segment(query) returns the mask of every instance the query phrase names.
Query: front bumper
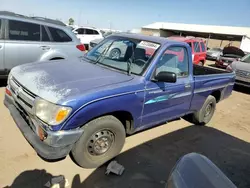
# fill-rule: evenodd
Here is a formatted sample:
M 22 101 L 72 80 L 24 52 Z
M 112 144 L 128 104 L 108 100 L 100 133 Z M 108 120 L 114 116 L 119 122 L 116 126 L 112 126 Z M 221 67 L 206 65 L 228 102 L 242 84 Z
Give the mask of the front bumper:
M 10 113 L 18 127 L 26 139 L 40 156 L 44 158 L 49 160 L 58 159 L 62 158 L 69 154 L 73 146 L 73 145 L 79 138 L 82 135 L 83 131 L 82 129 L 73 130 L 65 131 L 50 131 L 46 130 L 43 128 L 44 133 L 46 134 L 46 138 L 42 141 L 34 130 L 34 127 L 37 127 L 39 123 L 31 125 L 31 122 L 35 123 L 34 118 L 32 121 L 30 117 L 29 117 L 23 112 L 22 111 L 15 102 L 13 98 L 5 94 L 4 105 L 9 109 Z M 27 118 L 31 121 L 28 121 L 30 123 L 27 123 Z

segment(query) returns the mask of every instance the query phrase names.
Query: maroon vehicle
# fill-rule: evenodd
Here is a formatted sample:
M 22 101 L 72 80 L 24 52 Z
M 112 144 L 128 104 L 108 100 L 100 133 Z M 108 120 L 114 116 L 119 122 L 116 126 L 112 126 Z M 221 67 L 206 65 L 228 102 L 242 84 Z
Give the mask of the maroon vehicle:
M 233 61 L 237 61 L 238 60 L 244 56 L 245 56 L 245 53 L 240 49 L 236 47 L 232 46 L 228 46 L 224 48 L 222 52 L 222 56 L 218 57 L 215 62 L 216 67 L 223 68 L 227 68 L 227 66 L 231 64 Z

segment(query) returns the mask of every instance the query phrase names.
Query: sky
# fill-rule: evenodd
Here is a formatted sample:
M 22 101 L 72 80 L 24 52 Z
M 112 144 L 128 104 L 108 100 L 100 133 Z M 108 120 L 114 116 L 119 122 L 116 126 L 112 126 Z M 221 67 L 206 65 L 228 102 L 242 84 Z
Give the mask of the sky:
M 168 22 L 193 24 L 237 26 L 250 27 L 250 0 L 0 0 L 0 10 L 6 10 L 30 16 L 39 16 L 62 20 L 62 21 L 66 22 L 72 17 L 77 25 L 87 25 L 99 28 L 106 28 L 119 29 L 125 31 L 141 27 L 154 22 Z

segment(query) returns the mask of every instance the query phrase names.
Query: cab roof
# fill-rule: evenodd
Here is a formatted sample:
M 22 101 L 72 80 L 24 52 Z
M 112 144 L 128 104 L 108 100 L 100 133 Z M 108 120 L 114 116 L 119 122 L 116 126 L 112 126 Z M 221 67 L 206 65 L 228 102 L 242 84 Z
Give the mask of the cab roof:
M 125 33 L 121 33 L 117 34 L 114 34 L 108 37 L 124 37 L 136 39 L 141 40 L 157 43 L 161 45 L 163 45 L 167 43 L 182 43 L 182 45 L 184 41 L 180 41 L 167 38 L 155 36 L 149 36 L 141 34 L 137 34 Z

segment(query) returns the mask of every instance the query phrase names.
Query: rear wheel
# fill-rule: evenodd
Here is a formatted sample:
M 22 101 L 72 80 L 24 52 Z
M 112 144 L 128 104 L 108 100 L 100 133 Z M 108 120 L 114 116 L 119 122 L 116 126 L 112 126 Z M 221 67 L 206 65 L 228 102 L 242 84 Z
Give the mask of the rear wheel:
M 125 138 L 126 134 L 122 123 L 118 119 L 113 116 L 104 116 L 91 121 L 84 126 L 84 132 L 80 139 L 76 142 L 74 148 L 73 146 L 72 153 L 73 157 L 78 164 L 82 167 L 87 168 L 95 168 L 99 166 L 108 161 L 114 157 L 119 154 L 125 142 Z
M 201 109 L 193 114 L 192 117 L 193 123 L 197 124 L 198 125 L 204 125 L 208 123 L 212 118 L 216 108 L 216 98 L 212 96 L 210 94 L 204 103 Z

